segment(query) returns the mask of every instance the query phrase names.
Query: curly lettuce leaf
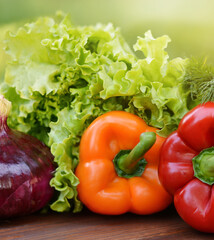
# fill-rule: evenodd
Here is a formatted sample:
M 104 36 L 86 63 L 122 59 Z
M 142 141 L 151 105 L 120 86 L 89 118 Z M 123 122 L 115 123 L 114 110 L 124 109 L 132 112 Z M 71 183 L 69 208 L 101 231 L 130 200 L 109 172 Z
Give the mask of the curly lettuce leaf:
M 77 186 L 79 182 L 74 173 L 79 160 L 79 145 L 81 137 L 84 131 L 95 118 L 109 111 L 120 110 L 131 112 L 143 118 L 149 125 L 159 128 L 159 134 L 166 136 L 176 129 L 180 120 L 188 110 L 186 102 L 187 95 L 183 90 L 181 83 L 185 72 L 186 60 L 179 58 L 170 60 L 166 50 L 167 44 L 171 41 L 167 35 L 155 39 L 149 30 L 144 37 L 139 37 L 132 51 L 118 30 L 111 24 L 98 24 L 94 26 L 73 26 L 68 16 L 60 20 L 44 17 L 19 29 L 16 34 L 8 33 L 6 40 L 6 49 L 11 61 L 7 65 L 4 82 L 1 86 L 1 91 L 12 103 L 13 107 L 8 122 L 12 127 L 35 136 L 47 144 L 50 148 L 57 166 L 55 174 L 50 183 L 56 191 L 55 197 L 51 203 L 51 208 L 55 211 L 63 212 L 72 209 L 76 212 L 81 210 L 81 204 L 78 199 Z M 139 59 L 135 56 L 134 51 L 141 51 L 145 57 Z

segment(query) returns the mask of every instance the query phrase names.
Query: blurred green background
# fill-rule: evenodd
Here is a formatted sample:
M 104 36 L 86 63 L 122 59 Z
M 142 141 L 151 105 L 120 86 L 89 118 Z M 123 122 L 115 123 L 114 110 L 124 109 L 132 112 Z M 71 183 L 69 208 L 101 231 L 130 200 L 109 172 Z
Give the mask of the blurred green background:
M 70 13 L 74 24 L 79 25 L 83 25 L 94 24 L 98 22 L 105 23 L 111 22 L 116 26 L 120 27 L 122 34 L 131 46 L 136 42 L 137 36 L 143 36 L 145 31 L 151 29 L 152 33 L 156 37 L 166 34 L 172 39 L 168 49 L 171 58 L 178 56 L 183 57 L 197 56 L 200 57 L 207 57 L 208 62 L 214 63 L 214 0 L 121 0 L 0 0 L 0 73 L 2 76 L 5 65 L 5 56 L 2 47 L 3 47 L 2 40 L 6 31 L 9 30 L 15 31 L 16 27 L 26 22 L 33 20 L 39 16 L 53 16 L 57 10 L 61 10 L 66 13 Z

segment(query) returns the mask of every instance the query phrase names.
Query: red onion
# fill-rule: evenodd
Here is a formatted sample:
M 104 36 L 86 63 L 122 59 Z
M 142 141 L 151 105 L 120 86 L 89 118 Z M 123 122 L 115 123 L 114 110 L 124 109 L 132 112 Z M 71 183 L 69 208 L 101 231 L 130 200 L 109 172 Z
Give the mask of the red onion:
M 7 118 L 12 104 L 2 96 L 0 96 L 0 217 L 5 218 L 23 215 L 32 213 L 44 207 L 50 200 L 53 194 L 53 189 L 50 187 L 49 183 L 54 171 L 53 158 L 52 154 L 50 152 L 49 148 L 37 139 L 21 132 L 10 129 L 7 124 Z

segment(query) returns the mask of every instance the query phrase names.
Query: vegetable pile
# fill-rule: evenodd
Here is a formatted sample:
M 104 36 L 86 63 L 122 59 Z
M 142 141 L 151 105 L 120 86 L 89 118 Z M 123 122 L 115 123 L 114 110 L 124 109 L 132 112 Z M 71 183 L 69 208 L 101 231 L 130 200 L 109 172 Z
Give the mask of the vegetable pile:
M 72 25 L 68 16 L 57 16 L 56 19 L 45 17 L 26 25 L 18 30 L 16 34 L 8 33 L 6 37 L 6 51 L 10 57 L 10 61 L 6 68 L 5 79 L 1 86 L 1 93 L 12 102 L 12 110 L 8 122 L 9 126 L 34 136 L 41 140 L 50 148 L 57 166 L 56 172 L 50 183 L 55 190 L 55 197 L 51 204 L 51 209 L 61 212 L 71 210 L 75 212 L 81 210 L 82 205 L 77 196 L 77 186 L 79 181 L 74 173 L 79 161 L 79 143 L 83 132 L 96 117 L 113 110 L 122 110 L 136 115 L 145 120 L 147 124 L 159 129 L 158 134 L 162 136 L 167 136 L 176 129 L 184 114 L 203 100 L 192 93 L 191 76 L 186 78 L 187 69 L 192 60 L 177 58 L 170 60 L 165 50 L 170 40 L 168 36 L 154 38 L 149 30 L 144 37 L 139 37 L 132 50 L 121 35 L 119 29 L 114 28 L 112 24 L 80 27 Z M 134 51 L 141 51 L 145 57 L 137 58 Z M 207 85 L 211 84 L 212 79 L 208 78 Z

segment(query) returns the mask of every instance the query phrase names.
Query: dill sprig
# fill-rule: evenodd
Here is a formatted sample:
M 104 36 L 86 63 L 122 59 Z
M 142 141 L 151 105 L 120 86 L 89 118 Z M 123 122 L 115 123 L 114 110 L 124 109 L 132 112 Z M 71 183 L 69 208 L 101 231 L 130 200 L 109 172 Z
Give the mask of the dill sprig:
M 204 103 L 208 101 L 214 101 L 214 66 L 210 65 L 206 63 L 206 59 L 204 60 L 194 58 L 190 58 L 187 66 L 186 71 L 184 78 L 184 81 L 185 89 L 189 89 L 191 97 L 194 100 L 198 100 L 202 103 Z

